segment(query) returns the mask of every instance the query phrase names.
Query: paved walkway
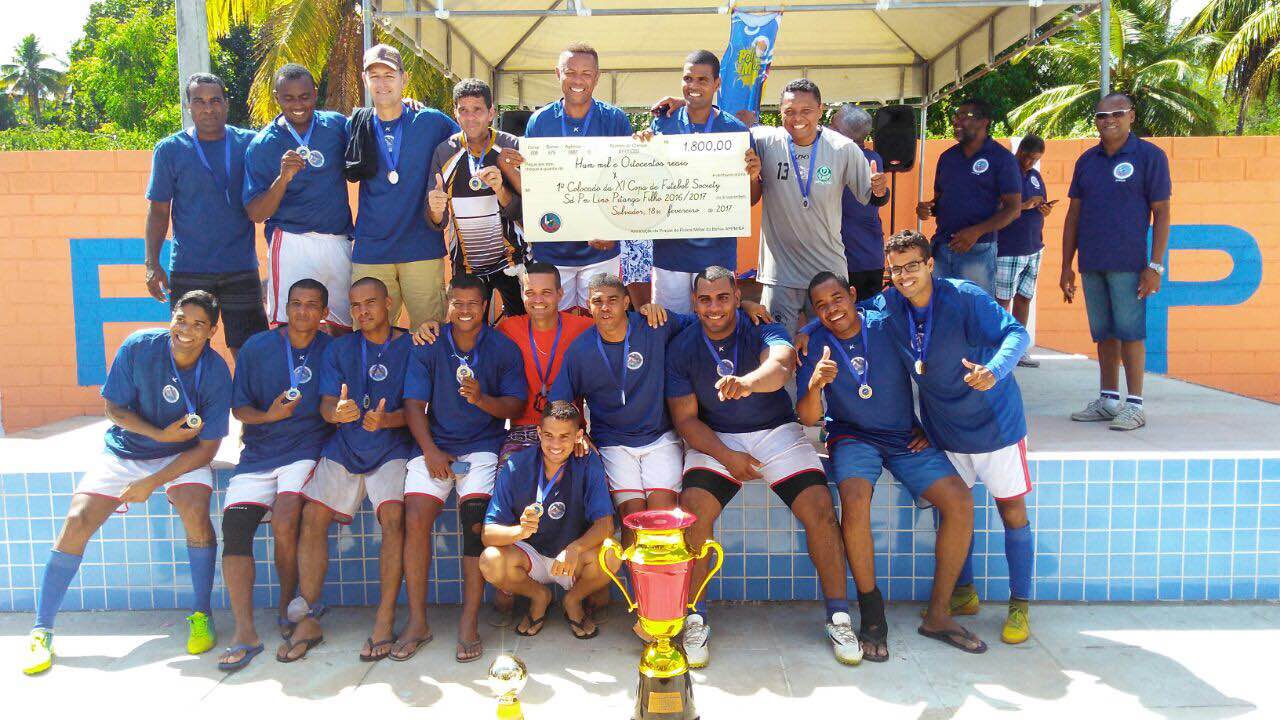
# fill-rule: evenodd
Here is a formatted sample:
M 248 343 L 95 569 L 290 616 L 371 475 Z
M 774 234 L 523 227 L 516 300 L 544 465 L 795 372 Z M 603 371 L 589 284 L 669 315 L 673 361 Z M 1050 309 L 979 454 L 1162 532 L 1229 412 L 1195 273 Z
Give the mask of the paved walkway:
M 712 664 L 695 674 L 697 705 L 704 720 L 759 718 L 872 718 L 876 720 L 1010 717 L 1103 719 L 1280 717 L 1275 648 L 1280 645 L 1280 604 L 1190 605 L 1041 605 L 1033 608 L 1034 638 L 1022 647 L 1003 646 L 997 638 L 1002 607 L 990 605 L 969 625 L 993 645 L 987 656 L 969 656 L 915 635 L 917 605 L 901 604 L 891 607 L 891 662 L 848 668 L 836 664 L 817 628 L 822 610 L 814 603 L 715 606 Z M 283 666 L 265 653 L 243 672 L 228 678 L 216 670 L 216 652 L 197 658 L 180 654 L 186 628 L 176 612 L 64 613 L 59 624 L 59 664 L 41 678 L 25 678 L 14 668 L 0 669 L 0 697 L 7 708 L 55 707 L 64 718 L 79 710 L 99 718 L 107 705 L 135 717 L 276 717 L 307 718 L 490 717 L 496 705 L 483 679 L 497 648 L 514 651 L 528 663 L 532 677 L 522 697 L 528 720 L 559 718 L 628 718 L 631 712 L 639 647 L 617 613 L 595 641 L 575 642 L 554 607 L 544 633 L 533 639 L 483 627 L 489 647 L 482 661 L 463 666 L 452 661 L 454 607 L 432 609 L 436 639 L 409 662 L 359 663 L 355 656 L 372 620 L 369 608 L 336 609 L 326 617 L 327 641 L 303 662 Z M 7 665 L 19 649 L 30 622 L 30 615 L 0 614 L 0 656 Z M 231 618 L 219 612 L 217 619 L 228 632 Z M 268 629 L 271 618 L 263 612 L 258 627 Z

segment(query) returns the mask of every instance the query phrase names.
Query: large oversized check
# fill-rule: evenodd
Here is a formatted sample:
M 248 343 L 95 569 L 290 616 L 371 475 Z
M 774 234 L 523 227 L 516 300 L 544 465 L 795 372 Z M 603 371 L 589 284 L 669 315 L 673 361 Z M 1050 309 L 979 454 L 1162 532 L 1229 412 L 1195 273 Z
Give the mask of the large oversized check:
M 524 232 L 529 241 L 566 241 L 727 237 L 750 234 L 750 190 L 744 162 L 750 139 L 748 133 L 719 133 L 715 134 L 658 135 L 647 143 L 624 137 L 598 138 L 525 138 L 521 140 Z

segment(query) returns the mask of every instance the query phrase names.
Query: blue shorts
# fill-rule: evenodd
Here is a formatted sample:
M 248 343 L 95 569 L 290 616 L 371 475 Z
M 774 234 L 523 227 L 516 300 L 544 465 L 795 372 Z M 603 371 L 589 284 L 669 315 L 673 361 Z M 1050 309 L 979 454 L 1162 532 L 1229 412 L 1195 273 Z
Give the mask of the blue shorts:
M 1146 336 L 1146 300 L 1137 298 L 1141 272 L 1114 271 L 1096 272 L 1090 271 L 1080 273 L 1091 336 L 1095 343 L 1114 338 L 1124 342 L 1145 340 Z
M 972 281 L 988 293 L 994 296 L 997 259 L 997 242 L 976 243 L 967 253 L 959 254 L 951 250 L 947 243 L 940 240 L 935 245 L 933 252 L 935 277 L 959 279 Z
M 837 484 L 851 478 L 863 478 L 874 486 L 883 469 L 888 469 L 894 476 L 911 494 L 918 502 L 927 490 L 937 481 L 948 476 L 958 476 L 957 471 L 943 452 L 932 446 L 915 453 L 906 448 L 893 448 L 850 437 L 837 438 L 830 446 L 830 454 Z

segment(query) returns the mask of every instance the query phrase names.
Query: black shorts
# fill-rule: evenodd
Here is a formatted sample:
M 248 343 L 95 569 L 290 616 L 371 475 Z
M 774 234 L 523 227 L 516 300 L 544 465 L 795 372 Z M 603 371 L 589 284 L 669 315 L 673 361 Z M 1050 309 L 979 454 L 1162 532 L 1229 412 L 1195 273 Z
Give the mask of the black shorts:
M 488 291 L 487 296 L 492 303 L 492 292 L 497 291 L 501 299 L 503 317 L 517 316 L 526 314 L 522 296 L 522 290 L 519 277 L 507 274 L 503 269 L 496 269 L 477 276 L 484 283 Z
M 884 285 L 884 268 L 881 269 L 849 272 L 849 284 L 856 292 L 856 300 L 861 301 L 870 298 L 883 291 Z
M 256 270 L 227 273 L 197 273 L 175 272 L 170 274 L 169 279 L 171 308 L 187 292 L 198 290 L 209 291 L 218 301 L 226 344 L 229 348 L 238 350 L 252 335 L 268 329 L 263 300 L 261 281 Z
M 682 479 L 682 489 L 698 488 L 706 491 L 714 496 L 722 508 L 727 506 L 741 489 L 741 484 L 716 472 L 703 468 L 696 468 L 685 473 Z M 827 479 L 821 471 L 813 470 L 795 475 L 771 486 L 772 490 L 789 508 L 803 491 L 813 486 L 827 487 Z

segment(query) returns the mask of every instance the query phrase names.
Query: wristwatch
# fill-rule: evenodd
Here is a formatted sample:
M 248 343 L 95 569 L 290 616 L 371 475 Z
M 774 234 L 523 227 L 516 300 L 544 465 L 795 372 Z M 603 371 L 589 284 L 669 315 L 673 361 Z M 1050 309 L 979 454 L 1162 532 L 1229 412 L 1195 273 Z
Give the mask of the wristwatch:
M 1166 269 L 1164 265 L 1157 263 L 1153 261 L 1148 263 L 1148 268 L 1154 270 L 1158 275 L 1163 276 L 1165 273 Z

